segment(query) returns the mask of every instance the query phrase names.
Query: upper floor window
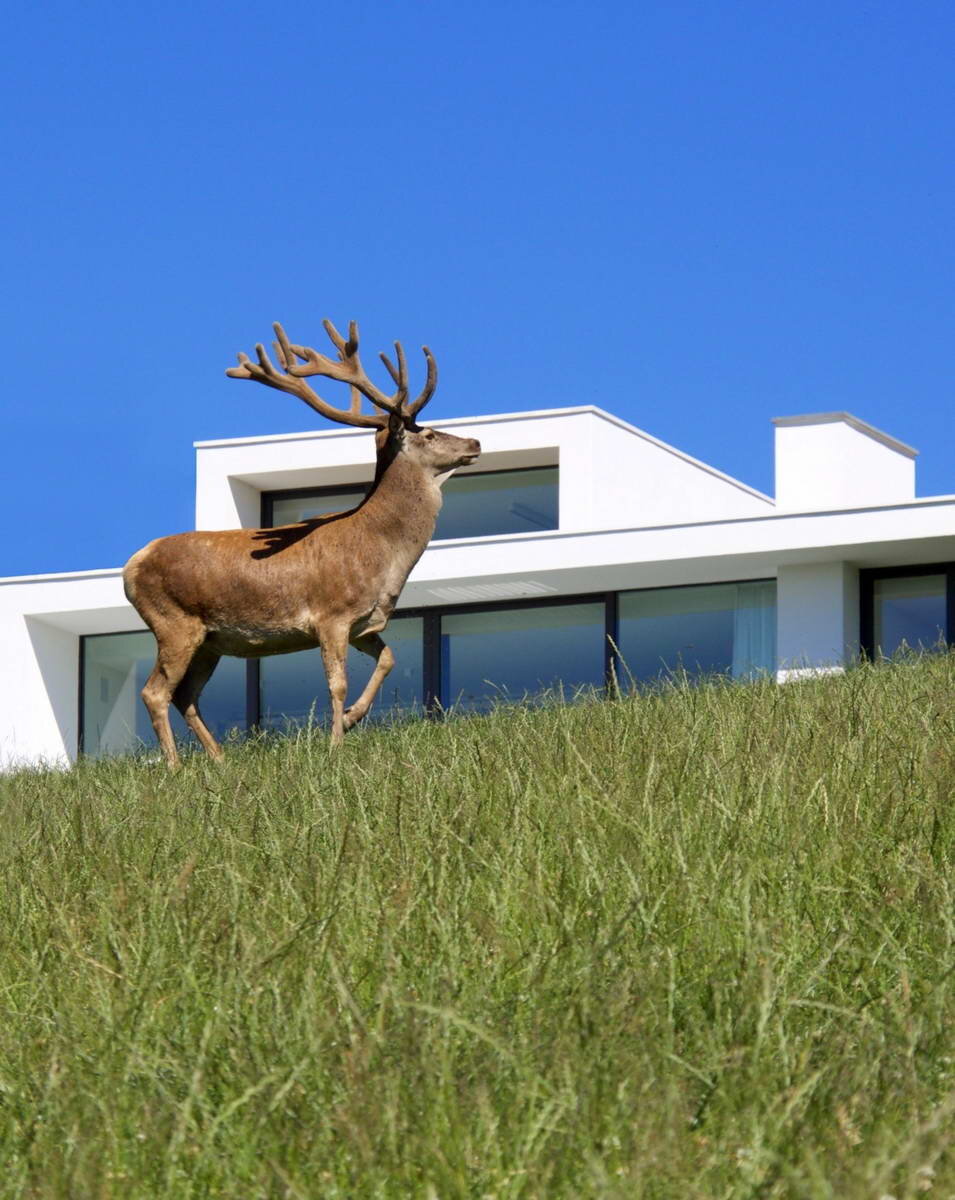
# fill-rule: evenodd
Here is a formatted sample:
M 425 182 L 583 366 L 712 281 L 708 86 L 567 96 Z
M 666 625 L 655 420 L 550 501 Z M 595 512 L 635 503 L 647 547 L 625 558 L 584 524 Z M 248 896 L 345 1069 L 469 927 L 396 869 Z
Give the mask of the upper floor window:
M 558 529 L 558 468 L 554 466 L 514 469 L 452 476 L 443 486 L 444 502 L 438 518 L 434 536 L 436 540 L 535 532 Z M 263 493 L 263 526 L 278 526 L 291 524 L 328 513 L 345 511 L 358 505 L 367 493 L 367 485 Z

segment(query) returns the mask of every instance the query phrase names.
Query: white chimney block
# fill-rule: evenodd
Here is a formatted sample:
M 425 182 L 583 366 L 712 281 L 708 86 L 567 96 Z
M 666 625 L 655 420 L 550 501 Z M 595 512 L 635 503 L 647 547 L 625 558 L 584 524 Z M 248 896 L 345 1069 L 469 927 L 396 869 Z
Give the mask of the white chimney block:
M 775 418 L 775 467 L 777 508 L 788 511 L 819 511 L 911 502 L 915 497 L 915 460 L 917 451 L 847 412 L 835 412 Z

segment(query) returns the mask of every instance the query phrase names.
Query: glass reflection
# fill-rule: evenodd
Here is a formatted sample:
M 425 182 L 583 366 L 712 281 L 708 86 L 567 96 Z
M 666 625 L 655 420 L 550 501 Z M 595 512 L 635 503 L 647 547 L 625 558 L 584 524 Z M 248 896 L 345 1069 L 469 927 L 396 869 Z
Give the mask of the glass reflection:
M 273 656 L 261 660 L 260 671 L 261 724 L 263 728 L 278 730 L 315 721 L 321 723 L 330 718 L 330 700 L 320 651 L 316 650 Z M 396 664 L 385 680 L 365 723 L 390 719 L 423 709 L 423 620 L 416 617 L 400 617 L 391 620 L 382 636 L 395 654 Z M 349 690 L 348 703 L 358 698 L 374 668 L 374 659 L 349 646 L 347 661 Z
M 367 489 L 363 486 L 350 489 L 345 489 L 309 496 L 292 498 L 279 496 L 272 499 L 271 504 L 272 526 L 292 525 L 312 517 L 347 511 L 358 506 L 365 497 Z
M 434 540 L 495 535 L 558 529 L 558 470 L 556 466 L 452 476 L 443 486 L 443 505 L 437 520 Z M 367 485 L 295 497 L 276 496 L 271 501 L 272 524 L 276 526 L 293 524 L 312 517 L 350 510 L 360 504 L 367 492 Z
M 89 636 L 83 639 L 83 686 L 81 699 L 84 753 L 93 757 L 109 754 L 127 753 L 157 745 L 155 735 L 140 693 L 155 664 L 156 644 L 151 632 Z M 200 707 L 205 722 L 216 737 L 222 741 L 233 729 L 245 729 L 245 663 L 235 658 L 222 658 L 202 693 Z M 194 740 L 177 711 L 171 705 L 170 718 L 174 735 L 187 743 Z
M 435 540 L 532 532 L 558 529 L 558 469 L 554 467 L 453 476 L 444 486 L 444 502 L 439 515 L 434 536 Z
M 873 587 L 874 615 L 873 637 L 876 654 L 888 657 L 905 648 L 924 650 L 936 648 L 946 637 L 946 577 L 942 574 L 875 579 Z
M 442 685 L 441 696 L 444 706 L 470 710 L 486 710 L 497 701 L 520 700 L 554 688 L 571 692 L 583 686 L 603 687 L 604 679 L 605 609 L 603 603 L 586 603 L 447 615 L 442 618 L 441 631 Z
M 619 601 L 619 647 L 622 660 L 621 681 L 647 682 L 678 671 L 692 675 L 725 674 L 738 679 L 776 670 L 776 588 L 774 580 L 753 582 L 661 589 L 621 593 Z

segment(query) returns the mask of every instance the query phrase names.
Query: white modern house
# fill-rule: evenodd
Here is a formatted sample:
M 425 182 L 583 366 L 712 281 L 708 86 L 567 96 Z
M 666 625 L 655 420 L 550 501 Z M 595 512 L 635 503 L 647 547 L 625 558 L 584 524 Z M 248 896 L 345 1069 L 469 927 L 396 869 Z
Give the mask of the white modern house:
M 878 654 L 955 638 L 955 495 L 915 499 L 915 450 L 845 412 L 779 418 L 775 423 L 776 498 L 767 496 L 595 407 L 579 407 L 433 423 L 481 439 L 482 458 L 449 480 L 435 538 L 413 571 L 385 637 L 399 659 L 378 703 L 378 712 L 484 707 L 499 697 L 603 685 L 613 672 L 622 680 L 650 681 L 667 671 L 722 672 L 739 678 L 772 671 L 781 681 L 807 671 L 837 669 L 863 652 Z M 123 595 L 120 567 L 0 580 L 0 643 L 6 684 L 0 691 L 0 766 L 71 762 L 81 753 L 121 752 L 152 744 L 153 734 L 138 694 L 154 660 L 154 641 Z M 281 525 L 358 504 L 373 475 L 374 451 L 369 433 L 338 427 L 322 432 L 197 443 L 196 528 Z M 323 716 L 328 701 L 319 654 L 310 652 L 250 662 L 224 658 L 203 695 L 203 715 L 217 733 Z M 363 683 L 371 664 L 356 653 L 350 667 L 352 686 Z M 173 531 L 143 530 L 142 542 Z

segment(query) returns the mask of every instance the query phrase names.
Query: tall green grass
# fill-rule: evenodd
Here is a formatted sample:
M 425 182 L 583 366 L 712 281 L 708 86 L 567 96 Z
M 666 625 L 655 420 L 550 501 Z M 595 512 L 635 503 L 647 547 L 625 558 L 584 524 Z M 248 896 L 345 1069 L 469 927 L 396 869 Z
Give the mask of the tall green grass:
M 42 1197 L 796 1197 L 869 1198 L 955 1195 L 955 969 L 952 858 L 955 847 L 955 657 L 946 655 L 779 688 L 769 683 L 666 688 L 659 694 L 353 732 L 335 755 L 319 731 L 232 746 L 221 768 L 194 755 L 177 776 L 141 758 L 83 763 L 70 772 L 27 772 L 0 779 L 2 943 L 0 954 L 0 1194 Z

